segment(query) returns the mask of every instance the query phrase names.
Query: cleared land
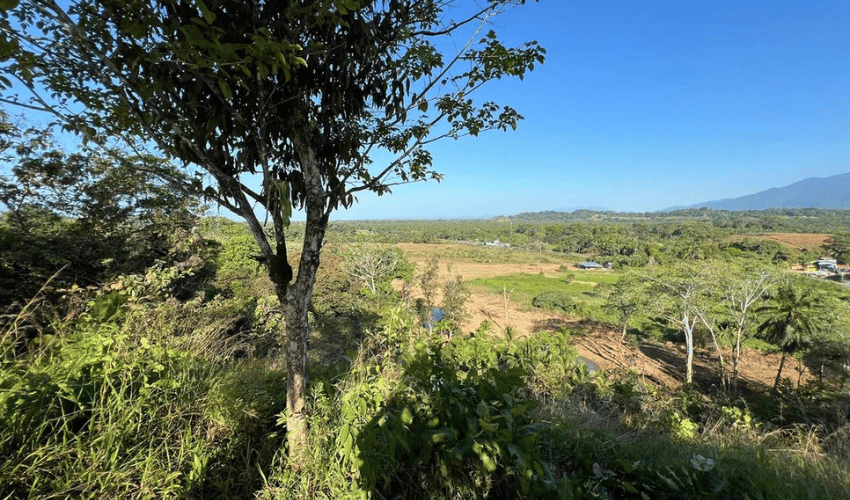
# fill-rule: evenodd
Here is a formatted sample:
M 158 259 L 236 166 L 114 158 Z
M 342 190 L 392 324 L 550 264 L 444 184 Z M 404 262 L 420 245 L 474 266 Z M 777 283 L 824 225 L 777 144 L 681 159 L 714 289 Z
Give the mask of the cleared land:
M 480 287 L 474 287 L 468 305 L 472 317 L 463 327 L 463 332 L 473 332 L 485 319 L 494 323 L 494 332 L 501 332 L 505 325 L 512 325 L 520 336 L 540 331 L 555 331 L 563 327 L 575 333 L 574 342 L 581 355 L 607 370 L 637 369 L 647 381 L 659 386 L 676 387 L 684 382 L 686 351 L 675 344 L 643 340 L 636 347 L 620 344 L 618 330 L 609 325 L 590 322 L 553 311 L 523 307 L 512 299 L 511 289 L 507 285 L 502 293 L 497 294 Z M 557 256 L 544 255 L 535 263 L 536 254 L 505 249 L 475 247 L 459 244 L 399 244 L 417 266 L 423 266 L 428 258 L 437 257 L 440 264 L 441 278 L 445 279 L 450 272 L 467 280 L 484 278 L 507 277 L 523 274 L 557 277 L 561 275 L 560 267 L 565 264 L 573 271 L 579 271 L 566 260 Z M 766 386 L 772 385 L 779 363 L 779 355 L 748 350 L 743 356 L 740 369 L 743 383 Z M 708 386 L 717 382 L 716 372 L 717 362 L 714 350 L 698 349 L 694 361 L 696 383 Z M 797 382 L 796 362 L 792 361 L 785 366 L 784 375 Z M 793 235 L 803 242 L 821 241 L 829 235 Z M 467 261 L 468 256 L 489 257 L 490 262 Z M 580 272 L 609 274 L 606 270 Z M 727 351 L 724 355 L 728 364 L 732 354 Z M 575 281 L 582 281 L 582 275 L 576 272 Z M 803 380 L 807 380 L 809 374 L 804 374 Z
M 829 244 L 832 238 L 831 234 L 815 233 L 808 234 L 804 233 L 767 233 L 763 235 L 755 235 L 747 234 L 729 236 L 730 241 L 740 241 L 745 239 L 766 240 L 775 241 L 798 250 L 817 250 L 822 248 Z

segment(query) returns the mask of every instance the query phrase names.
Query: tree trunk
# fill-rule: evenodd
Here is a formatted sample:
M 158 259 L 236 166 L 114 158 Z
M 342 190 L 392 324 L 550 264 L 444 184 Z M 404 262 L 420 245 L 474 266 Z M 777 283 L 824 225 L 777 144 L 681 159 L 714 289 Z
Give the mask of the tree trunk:
M 686 361 L 686 382 L 690 384 L 693 382 L 693 363 L 694 351 L 693 334 L 694 324 L 691 323 L 691 319 L 688 313 L 684 312 L 682 318 L 682 324 L 686 339 L 687 356 Z
M 786 358 L 786 355 L 784 351 L 783 351 L 778 371 L 774 384 L 773 388 L 775 391 L 778 387 L 781 377 L 781 375 Z
M 739 365 L 740 359 L 741 347 L 743 332 L 740 326 L 737 331 L 736 340 L 734 349 L 733 362 L 732 376 L 731 381 L 731 385 L 733 392 L 737 392 L 738 388 Z
M 308 222 L 305 232 L 304 243 L 296 280 L 282 301 L 286 332 L 287 402 L 287 435 L 290 463 L 296 470 L 302 468 L 306 450 L 308 429 L 305 411 L 307 388 L 307 353 L 309 333 L 308 313 L 311 305 L 312 293 L 318 268 L 320 263 L 320 253 L 325 231 L 325 224 L 312 224 Z
M 306 221 L 302 251 L 295 281 L 289 289 L 278 287 L 278 297 L 281 303 L 286 324 L 287 408 L 287 436 L 290 466 L 297 470 L 302 469 L 306 458 L 308 430 L 307 419 L 305 412 L 307 388 L 307 354 L 309 331 L 308 317 L 316 276 L 320 263 L 320 257 L 329 215 L 326 209 L 327 197 L 323 187 L 320 167 L 314 150 L 306 139 L 296 138 L 294 142 L 299 155 L 304 182 Z M 282 289 L 286 293 L 281 296 Z
M 304 454 L 307 444 L 307 421 L 304 412 L 307 389 L 307 373 L 306 366 L 307 340 L 309 333 L 309 327 L 307 319 L 309 304 L 306 297 L 300 297 L 295 294 L 291 294 L 282 301 L 282 308 L 285 321 L 286 338 L 287 404 L 287 436 L 290 464 L 296 469 L 302 469 L 304 462 Z

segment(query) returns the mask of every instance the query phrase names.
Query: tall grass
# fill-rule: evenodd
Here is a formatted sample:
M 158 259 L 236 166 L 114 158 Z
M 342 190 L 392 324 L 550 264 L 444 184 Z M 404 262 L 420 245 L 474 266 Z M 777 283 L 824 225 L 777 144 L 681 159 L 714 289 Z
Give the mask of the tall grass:
M 200 304 L 181 304 L 173 301 L 129 302 L 120 294 L 106 293 L 92 300 L 87 311 L 77 317 L 54 321 L 40 337 L 21 338 L 19 325 L 27 318 L 21 313 L 2 330 L 3 362 L 0 379 L 0 498 L 168 498 L 247 497 L 262 486 L 262 475 L 257 466 L 267 467 L 281 442 L 265 439 L 274 425 L 274 415 L 282 407 L 282 371 L 273 363 L 256 358 L 235 359 L 234 354 L 245 347 L 226 336 L 230 322 L 227 314 L 217 316 L 209 305 L 200 315 Z

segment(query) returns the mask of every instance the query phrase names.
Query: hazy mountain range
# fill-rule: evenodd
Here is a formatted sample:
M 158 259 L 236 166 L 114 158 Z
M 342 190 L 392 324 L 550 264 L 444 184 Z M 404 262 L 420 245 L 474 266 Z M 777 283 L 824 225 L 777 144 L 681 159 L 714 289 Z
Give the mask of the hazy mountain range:
M 784 187 L 768 189 L 757 193 L 736 198 L 704 202 L 693 205 L 688 208 L 699 208 L 704 207 L 717 210 L 762 210 L 774 208 L 814 208 L 837 209 L 850 209 L 850 173 L 846 173 L 823 178 L 819 177 L 808 178 Z

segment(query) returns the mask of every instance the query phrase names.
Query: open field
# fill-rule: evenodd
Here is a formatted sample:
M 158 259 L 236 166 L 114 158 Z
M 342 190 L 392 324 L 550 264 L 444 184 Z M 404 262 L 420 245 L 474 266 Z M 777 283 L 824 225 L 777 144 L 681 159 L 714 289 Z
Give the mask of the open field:
M 831 234 L 817 233 L 767 233 L 763 235 L 733 235 L 728 238 L 732 241 L 740 241 L 745 239 L 766 240 L 775 241 L 792 248 L 799 250 L 805 250 L 816 251 L 826 246 L 832 238 Z
M 408 243 L 399 245 L 417 266 L 423 266 L 428 258 L 437 257 L 442 280 L 451 273 L 462 276 L 465 281 L 482 281 L 489 284 L 470 286 L 472 294 L 467 304 L 472 316 L 463 327 L 464 332 L 472 332 L 485 321 L 493 322 L 497 335 L 509 324 L 520 337 L 540 331 L 569 330 L 575 334 L 574 341 L 581 355 L 607 370 L 637 369 L 644 379 L 658 386 L 679 387 L 684 381 L 686 351 L 676 344 L 644 340 L 634 347 L 619 342 L 619 333 L 614 326 L 589 321 L 553 311 L 530 307 L 529 293 L 523 288 L 529 281 L 552 280 L 563 280 L 560 265 L 568 265 L 573 277 L 569 287 L 590 289 L 598 283 L 615 281 L 617 275 L 607 270 L 591 271 L 580 271 L 564 258 L 549 255 L 541 257 L 535 254 L 505 249 L 478 248 L 460 244 L 418 244 Z M 779 362 L 780 354 L 751 351 L 742 357 L 742 383 L 768 388 L 773 382 Z M 702 385 L 709 386 L 716 383 L 717 358 L 712 349 L 698 349 L 695 358 L 695 380 Z M 785 374 L 797 381 L 796 362 L 791 361 Z M 799 241 L 811 241 L 822 235 L 800 235 Z M 475 262 L 481 255 L 488 256 L 491 262 Z M 503 292 L 494 289 L 497 283 L 504 283 Z M 804 373 L 802 381 L 810 380 L 810 374 Z M 731 352 L 724 352 L 728 359 Z

